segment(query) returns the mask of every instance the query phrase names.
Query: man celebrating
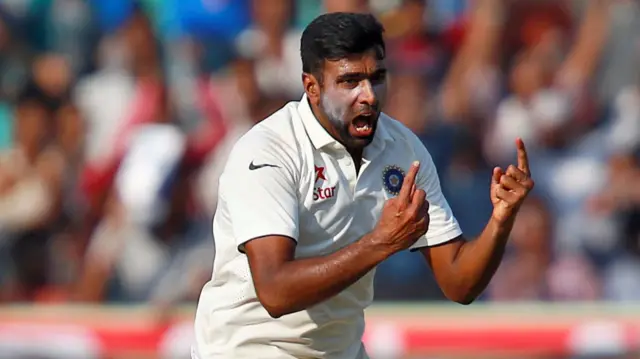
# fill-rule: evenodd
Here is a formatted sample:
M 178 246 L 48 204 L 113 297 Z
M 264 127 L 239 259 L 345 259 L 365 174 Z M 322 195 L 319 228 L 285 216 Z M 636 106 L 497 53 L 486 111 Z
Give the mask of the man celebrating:
M 195 321 L 197 344 L 193 349 L 193 357 L 203 359 L 232 358 L 319 358 L 354 359 L 368 358 L 361 341 L 364 328 L 364 309 L 372 302 L 374 270 L 377 265 L 398 251 L 409 249 L 421 252 L 446 296 L 452 300 L 464 304 L 470 304 L 487 285 L 499 264 L 518 209 L 533 186 L 524 145 L 517 139 L 518 166 L 494 170 L 490 191 L 494 207 L 493 215 L 482 234 L 475 241 L 467 242 L 441 191 L 435 167 L 427 150 L 411 131 L 381 112 L 386 87 L 385 52 L 382 27 L 371 14 L 331 13 L 316 18 L 304 31 L 301 42 L 305 94 L 299 102 L 291 103 L 251 129 L 234 147 L 220 181 L 219 200 L 213 226 L 216 248 L 212 279 L 203 288 Z

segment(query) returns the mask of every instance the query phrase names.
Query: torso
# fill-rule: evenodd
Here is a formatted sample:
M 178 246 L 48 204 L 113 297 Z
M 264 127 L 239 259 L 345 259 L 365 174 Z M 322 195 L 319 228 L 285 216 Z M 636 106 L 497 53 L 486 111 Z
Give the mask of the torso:
M 336 296 L 311 308 L 276 319 L 271 318 L 259 302 L 255 293 L 246 256 L 239 252 L 232 228 L 234 219 L 229 212 L 229 199 L 225 198 L 226 186 L 233 186 L 240 178 L 231 162 L 241 157 L 232 155 L 220 181 L 218 210 L 214 219 L 214 236 L 216 244 L 216 254 L 212 279 L 203 290 L 196 319 L 196 334 L 200 359 L 210 359 L 222 357 L 249 358 L 259 351 L 260 358 L 367 358 L 361 343 L 364 327 L 364 309 L 372 302 L 374 270 Z M 288 155 L 297 189 L 298 207 L 298 232 L 296 258 L 320 256 L 334 252 L 356 241 L 373 229 L 379 218 L 385 201 L 397 195 L 404 174 L 416 157 L 414 140 L 401 138 L 406 131 L 396 122 L 385 115 L 381 115 L 375 140 L 364 151 L 359 171 L 343 146 L 318 133 L 323 130 L 309 121 L 309 108 L 298 110 L 298 103 L 291 103 L 271 117 L 252 129 L 236 146 L 258 146 L 262 135 L 284 142 L 289 150 Z M 252 201 L 249 190 L 244 200 Z

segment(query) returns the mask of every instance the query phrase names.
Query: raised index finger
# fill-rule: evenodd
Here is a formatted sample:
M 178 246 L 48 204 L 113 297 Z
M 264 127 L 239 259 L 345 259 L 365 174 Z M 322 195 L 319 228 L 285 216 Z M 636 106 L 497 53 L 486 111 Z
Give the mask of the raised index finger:
M 528 176 L 530 175 L 530 171 L 528 157 L 526 150 L 525 145 L 522 139 L 518 138 L 516 141 L 517 150 L 518 164 L 518 168 Z
M 398 196 L 399 200 L 405 203 L 410 202 L 411 196 L 411 191 L 415 182 L 416 177 L 420 166 L 419 161 L 414 161 L 411 166 L 406 176 L 403 181 L 402 187 Z

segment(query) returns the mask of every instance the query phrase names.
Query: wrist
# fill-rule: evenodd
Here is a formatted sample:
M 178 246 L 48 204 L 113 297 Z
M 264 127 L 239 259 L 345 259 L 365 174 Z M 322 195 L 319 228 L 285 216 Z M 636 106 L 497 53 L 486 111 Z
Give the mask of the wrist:
M 364 244 L 369 252 L 376 258 L 381 262 L 394 254 L 399 251 L 385 241 L 384 235 L 373 231 L 362 238 L 360 242 Z
M 507 239 L 512 229 L 515 217 L 516 216 L 511 216 L 505 219 L 494 215 L 492 215 L 489 221 L 488 226 L 496 236 L 496 238 L 501 238 L 505 240 Z
M 508 227 L 512 226 L 514 222 L 517 215 L 518 209 L 516 209 L 512 211 L 507 215 L 506 215 L 498 210 L 494 209 L 491 216 L 490 220 L 495 222 L 495 224 Z

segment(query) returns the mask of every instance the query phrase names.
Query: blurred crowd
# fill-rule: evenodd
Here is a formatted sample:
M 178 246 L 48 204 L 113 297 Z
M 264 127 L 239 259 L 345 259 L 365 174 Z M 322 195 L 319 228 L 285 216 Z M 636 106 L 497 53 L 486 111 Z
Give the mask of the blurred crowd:
M 630 0 L 73 0 L 0 0 L 0 302 L 150 302 L 160 305 L 196 300 L 203 283 L 210 278 L 214 250 L 210 223 L 215 210 L 217 179 L 232 143 L 248 129 L 288 101 L 299 100 L 302 94 L 299 40 L 303 26 L 324 11 L 374 12 L 386 28 L 390 88 L 385 111 L 418 133 L 435 160 L 443 190 L 468 237 L 479 234 L 490 215 L 489 185 L 492 167 L 514 161 L 516 136 L 522 137 L 528 147 L 537 188 L 521 210 L 504 260 L 483 301 L 640 300 L 640 120 L 640 3 Z M 421 257 L 408 252 L 396 255 L 379 267 L 376 282 L 378 300 L 439 300 L 443 298 Z

